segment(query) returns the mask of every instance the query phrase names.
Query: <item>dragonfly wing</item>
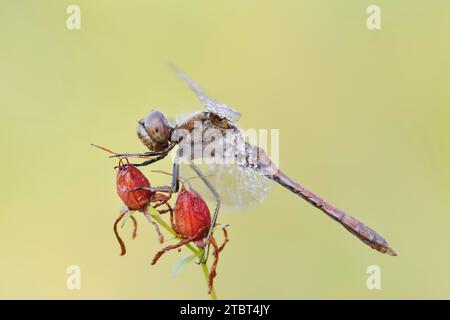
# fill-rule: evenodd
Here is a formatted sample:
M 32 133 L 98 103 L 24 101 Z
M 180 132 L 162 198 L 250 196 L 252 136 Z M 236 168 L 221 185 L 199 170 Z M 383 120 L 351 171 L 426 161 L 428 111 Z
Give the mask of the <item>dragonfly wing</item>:
M 207 110 L 217 115 L 221 118 L 225 118 L 231 122 L 237 122 L 241 115 L 241 114 L 232 108 L 225 104 L 219 103 L 214 99 L 206 95 L 202 88 L 195 82 L 185 73 L 175 65 L 173 63 L 169 63 L 170 67 L 173 69 L 180 79 L 188 85 L 192 91 L 196 94 L 198 98 Z
M 252 209 L 262 204 L 266 199 L 271 189 L 271 184 L 269 180 L 251 169 L 235 164 L 197 164 L 199 168 L 220 195 L 221 200 L 221 204 L 224 208 L 224 212 L 241 212 Z M 203 196 L 208 199 L 214 201 L 213 195 L 200 179 L 196 178 L 195 173 L 187 164 L 180 165 L 180 175 L 184 178 L 188 179 L 189 184 Z

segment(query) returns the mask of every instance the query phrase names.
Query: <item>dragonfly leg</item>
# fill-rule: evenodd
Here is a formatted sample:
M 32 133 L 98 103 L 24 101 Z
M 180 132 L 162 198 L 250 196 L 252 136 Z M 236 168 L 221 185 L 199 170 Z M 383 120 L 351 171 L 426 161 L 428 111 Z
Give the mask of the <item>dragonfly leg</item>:
M 209 243 L 212 233 L 216 223 L 221 203 L 221 201 L 220 196 L 216 190 L 207 178 L 203 174 L 197 166 L 191 162 L 190 166 L 200 178 L 207 187 L 210 190 L 214 197 L 216 201 L 216 206 L 209 229 L 207 236 L 204 243 L 207 244 Z M 202 249 L 202 251 L 199 262 L 196 264 L 206 263 L 208 256 L 204 261 L 205 255 L 205 245 Z
M 111 158 L 123 157 L 136 158 L 145 158 L 162 156 L 162 155 L 166 156 L 172 148 L 176 145 L 175 143 L 171 143 L 168 147 L 163 150 L 159 151 L 150 151 L 142 153 L 115 153 L 108 150 L 106 151 L 113 153 L 110 157 Z M 106 150 L 102 147 L 98 147 L 100 148 L 104 150 Z M 99 146 L 93 145 L 97 147 Z
M 172 174 L 172 180 L 171 185 L 167 186 L 158 186 L 142 187 L 131 190 L 128 192 L 133 192 L 139 190 L 147 190 L 159 192 L 173 193 L 177 193 L 179 190 L 179 160 L 180 152 L 177 152 L 177 154 L 174 160 Z
M 159 156 L 158 156 L 152 159 L 147 160 L 141 163 L 130 163 L 130 165 L 132 165 L 136 167 L 145 166 L 149 165 L 160 160 L 164 159 L 167 155 L 168 154 L 164 154 Z M 120 168 L 119 167 L 119 166 L 115 166 L 114 169 Z
M 152 159 L 147 160 L 141 163 L 132 163 L 132 165 L 136 167 L 145 166 L 149 165 L 165 158 L 168 154 L 169 153 L 165 153 L 160 155 Z
M 147 159 L 152 157 L 156 157 L 155 158 L 147 160 L 142 163 L 138 164 L 134 164 L 132 165 L 139 166 L 144 166 L 160 160 L 167 156 L 171 149 L 176 145 L 175 143 L 171 143 L 166 149 L 159 151 L 150 151 L 142 153 L 116 153 L 104 147 L 95 144 L 91 144 L 92 146 L 112 154 L 109 158 L 115 158 L 119 157 L 120 158 L 124 157 L 135 158 Z
M 147 158 L 155 156 L 158 156 L 164 153 L 162 152 L 146 152 L 144 153 L 115 153 L 109 157 L 112 158 L 125 157 L 132 158 Z

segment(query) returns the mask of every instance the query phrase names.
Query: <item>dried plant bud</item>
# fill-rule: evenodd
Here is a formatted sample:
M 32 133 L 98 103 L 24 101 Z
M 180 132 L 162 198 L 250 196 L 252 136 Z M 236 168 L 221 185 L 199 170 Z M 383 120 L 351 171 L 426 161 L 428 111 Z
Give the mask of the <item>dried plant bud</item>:
M 141 210 L 147 206 L 151 199 L 152 191 L 139 189 L 143 187 L 150 187 L 150 183 L 141 171 L 134 166 L 128 163 L 126 157 L 119 160 L 119 166 L 116 178 L 117 193 L 127 207 L 131 210 Z
M 214 260 L 207 276 L 209 294 L 213 293 L 214 279 L 218 273 L 216 271 L 219 259 L 219 254 L 224 248 L 228 240 L 228 236 L 225 225 L 222 228 L 224 235 L 224 243 L 219 247 L 213 235 L 208 239 L 208 243 L 204 244 L 211 224 L 211 219 L 210 212 L 206 203 L 200 195 L 195 191 L 191 189 L 186 189 L 183 185 L 177 197 L 174 212 L 174 222 L 171 218 L 171 223 L 172 227 L 176 232 L 181 241 L 175 244 L 169 245 L 156 253 L 151 263 L 152 265 L 156 264 L 162 255 L 169 251 L 178 249 L 192 242 L 199 246 L 212 245 Z M 205 264 L 203 268 L 207 268 Z M 196 256 L 197 254 L 194 250 Z M 193 261 L 187 260 L 184 261 Z
M 188 190 L 183 186 L 178 195 L 175 206 L 175 224 L 174 229 L 182 238 L 189 238 L 196 237 L 196 239 L 202 239 L 206 236 L 211 223 L 211 219 L 210 212 L 206 203 L 198 193 L 191 189 Z

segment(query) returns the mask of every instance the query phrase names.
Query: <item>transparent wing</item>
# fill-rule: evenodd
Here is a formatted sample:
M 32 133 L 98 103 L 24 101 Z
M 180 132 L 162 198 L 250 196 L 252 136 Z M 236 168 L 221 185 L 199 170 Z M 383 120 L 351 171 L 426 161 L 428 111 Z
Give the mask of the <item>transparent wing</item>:
M 202 145 L 196 145 L 200 148 L 198 154 L 194 148 L 192 151 L 195 156 L 190 158 L 206 177 L 218 192 L 221 198 L 222 204 L 229 211 L 241 211 L 255 207 L 261 204 L 267 197 L 271 188 L 271 182 L 251 166 L 247 166 L 247 150 L 244 143 L 241 131 L 235 131 L 235 134 L 229 134 L 220 139 L 214 138 L 215 150 L 213 158 L 206 152 Z M 186 179 L 193 178 L 188 181 L 192 186 L 206 198 L 214 200 L 212 193 L 196 175 L 189 165 L 189 161 L 181 161 L 180 172 L 181 176 Z M 211 143 L 208 147 L 212 147 Z
M 225 118 L 231 122 L 237 122 L 241 115 L 241 114 L 227 105 L 218 102 L 214 99 L 206 95 L 201 87 L 191 79 L 180 69 L 175 65 L 173 63 L 169 62 L 170 67 L 174 70 L 180 79 L 187 84 L 190 88 L 197 96 L 206 109 L 211 112 L 217 115 L 221 118 Z
M 263 203 L 266 199 L 271 189 L 271 185 L 270 181 L 252 169 L 234 164 L 201 164 L 197 165 L 218 192 L 221 198 L 221 204 L 225 212 L 230 211 L 234 212 L 238 211 L 240 212 L 252 209 Z M 180 174 L 183 178 L 187 178 L 192 187 L 206 199 L 213 201 L 214 197 L 209 190 L 200 179 L 196 178 L 195 172 L 185 163 L 180 166 Z

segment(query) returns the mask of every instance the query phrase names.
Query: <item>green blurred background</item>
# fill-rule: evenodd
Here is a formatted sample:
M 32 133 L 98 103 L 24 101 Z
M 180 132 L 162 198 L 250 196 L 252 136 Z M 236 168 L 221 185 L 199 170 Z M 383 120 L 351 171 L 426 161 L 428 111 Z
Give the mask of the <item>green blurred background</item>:
M 140 236 L 131 242 L 129 225 L 122 232 L 129 248 L 127 256 L 121 257 L 111 228 L 122 204 L 115 193 L 113 161 L 88 145 L 93 142 L 121 151 L 145 151 L 135 135 L 136 121 L 156 106 L 169 115 L 199 109 L 199 102 L 168 68 L 165 61 L 172 59 L 219 100 L 237 107 L 244 115 L 239 123 L 244 128 L 280 128 L 282 169 L 295 179 L 380 232 L 400 254 L 391 258 L 371 250 L 319 211 L 276 185 L 266 203 L 246 214 L 223 215 L 220 221 L 229 223 L 231 242 L 221 256 L 216 283 L 218 297 L 226 299 L 385 298 L 450 298 L 450 220 L 449 119 L 450 25 L 448 1 L 377 1 L 382 13 L 382 31 L 369 31 L 366 27 L 366 9 L 373 1 L 198 1 L 122 1 L 0 0 L 1 175 L 0 257 L 0 298 L 122 298 L 155 299 L 208 298 L 200 269 L 192 264 L 174 279 L 169 271 L 181 255 L 173 251 L 151 268 L 150 259 L 160 246 L 150 225 L 140 215 Z M 73 3 L 81 6 L 81 30 L 66 29 L 66 7 Z M 73 264 L 81 266 L 81 290 L 66 289 L 66 267 Z M 382 290 L 367 290 L 367 266 L 379 265 L 382 273 Z M 153 184 L 166 184 L 167 176 L 150 176 Z M 170 171 L 170 158 L 157 167 Z

